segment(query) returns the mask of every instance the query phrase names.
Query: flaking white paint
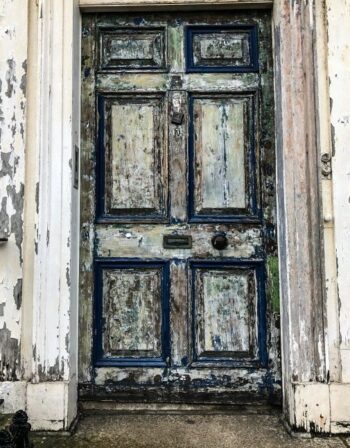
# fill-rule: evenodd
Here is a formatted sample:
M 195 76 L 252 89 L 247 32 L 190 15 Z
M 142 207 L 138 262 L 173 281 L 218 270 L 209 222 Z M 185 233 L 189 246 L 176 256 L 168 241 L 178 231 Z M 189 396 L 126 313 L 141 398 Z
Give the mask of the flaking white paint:
M 26 32 L 27 28 L 27 10 L 26 3 L 21 0 L 2 0 L 0 14 L 0 165 L 0 237 L 8 237 L 8 242 L 0 245 L 0 344 L 2 344 L 6 330 L 10 331 L 11 345 L 17 347 L 16 352 L 9 353 L 4 347 L 0 357 L 0 362 L 2 379 L 10 379 L 13 375 L 18 378 L 20 374 L 19 353 L 21 330 L 22 274 L 22 254 L 24 175 L 25 147 L 26 82 L 27 48 Z
M 341 358 L 341 377 L 343 382 L 350 382 L 350 358 L 347 353 L 350 348 L 350 279 L 348 265 L 350 257 L 350 162 L 349 152 L 350 132 L 350 115 L 349 111 L 350 91 L 350 51 L 348 31 L 350 27 L 350 0 L 341 0 L 334 2 L 327 0 L 328 32 L 329 43 L 328 48 L 329 88 L 330 93 L 333 159 L 333 193 L 335 224 L 335 241 L 337 261 L 337 279 L 339 306 L 340 350 Z

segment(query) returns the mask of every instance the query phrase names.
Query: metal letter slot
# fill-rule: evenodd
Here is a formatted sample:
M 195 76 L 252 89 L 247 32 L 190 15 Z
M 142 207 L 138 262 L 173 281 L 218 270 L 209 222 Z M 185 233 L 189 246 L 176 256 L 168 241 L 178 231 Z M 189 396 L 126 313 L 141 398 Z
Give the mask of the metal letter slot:
M 171 119 L 172 124 L 181 125 L 184 117 L 184 114 L 181 112 L 173 112 Z
M 169 249 L 188 249 L 192 248 L 192 237 L 187 235 L 164 235 L 163 238 L 163 247 Z

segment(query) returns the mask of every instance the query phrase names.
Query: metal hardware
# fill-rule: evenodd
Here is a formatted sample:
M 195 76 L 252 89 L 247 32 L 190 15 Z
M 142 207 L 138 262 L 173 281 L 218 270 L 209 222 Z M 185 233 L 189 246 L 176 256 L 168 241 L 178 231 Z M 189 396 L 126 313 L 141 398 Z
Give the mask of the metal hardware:
M 171 122 L 172 124 L 181 125 L 183 121 L 184 115 L 182 112 L 173 112 L 171 119 Z
M 163 246 L 164 248 L 173 249 L 188 249 L 192 248 L 192 237 L 187 235 L 164 235 L 163 238 Z
M 171 88 L 173 89 L 177 89 L 182 88 L 183 82 L 182 77 L 179 75 L 174 75 L 172 76 L 171 77 Z
M 321 155 L 321 163 L 322 167 L 321 169 L 322 175 L 326 178 L 330 178 L 332 173 L 332 159 L 330 154 L 329 153 L 325 153 Z
M 219 234 L 214 235 L 211 241 L 214 248 L 218 250 L 223 250 L 227 248 L 228 244 L 228 240 L 225 234 L 223 233 Z

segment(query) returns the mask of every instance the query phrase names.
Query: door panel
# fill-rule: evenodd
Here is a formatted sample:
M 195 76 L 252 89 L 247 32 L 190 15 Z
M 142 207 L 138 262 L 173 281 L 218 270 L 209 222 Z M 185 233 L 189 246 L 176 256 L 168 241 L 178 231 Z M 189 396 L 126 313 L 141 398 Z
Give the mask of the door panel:
M 141 29 L 129 28 L 109 29 L 104 27 L 100 29 L 100 68 L 103 70 L 157 70 L 165 69 L 165 29 Z
M 80 396 L 124 400 L 227 403 L 279 399 L 280 385 L 278 310 L 273 308 L 270 264 L 276 266 L 274 158 L 273 82 L 271 54 L 271 20 L 268 11 L 249 11 L 212 13 L 198 12 L 182 14 L 94 14 L 83 17 L 81 209 L 80 366 Z
M 190 203 L 195 202 L 190 216 L 200 221 L 201 216 L 217 221 L 232 220 L 243 214 L 248 215 L 254 213 L 256 200 L 253 196 L 256 182 L 255 175 L 255 166 L 254 143 L 253 96 L 212 96 L 196 96 L 191 99 L 191 108 L 190 115 L 193 125 L 191 132 L 191 142 L 194 147 L 194 154 L 190 153 L 191 157 L 190 166 L 193 171 L 193 177 L 191 181 L 193 188 L 193 196 Z
M 111 259 L 104 262 L 98 262 L 96 268 L 96 286 L 97 290 L 96 313 L 97 321 L 103 325 L 97 327 L 95 338 L 95 362 L 97 366 L 112 365 L 134 366 L 139 365 L 164 365 L 168 354 L 168 271 L 168 263 L 137 263 L 126 260 L 123 264 L 119 260 L 115 262 Z
M 257 40 L 257 31 L 256 26 L 219 26 L 213 27 L 207 26 L 187 27 L 187 72 L 193 72 L 197 71 L 202 72 L 211 71 L 234 72 L 255 71 L 258 69 Z
M 100 97 L 99 101 L 100 123 L 99 130 L 101 142 L 98 161 L 103 168 L 98 175 L 98 185 L 102 187 L 98 193 L 101 219 L 119 220 L 143 218 L 155 220 L 166 217 L 167 211 L 167 155 L 165 97 L 157 95 L 147 96 L 141 94 L 131 96 L 127 95 Z
M 197 269 L 194 287 L 195 295 L 194 299 L 196 322 L 196 352 L 198 357 L 229 357 L 234 358 L 242 356 L 250 357 L 252 338 L 251 331 L 254 327 L 251 322 L 255 306 L 252 302 L 255 298 L 255 282 L 245 273 L 228 270 L 217 270 L 209 269 Z

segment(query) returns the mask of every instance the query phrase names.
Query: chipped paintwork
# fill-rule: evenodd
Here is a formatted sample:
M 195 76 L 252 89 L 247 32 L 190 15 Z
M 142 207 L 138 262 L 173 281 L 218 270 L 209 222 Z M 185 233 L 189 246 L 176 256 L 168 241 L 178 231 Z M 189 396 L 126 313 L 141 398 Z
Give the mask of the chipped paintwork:
M 103 343 L 103 351 L 106 357 L 117 356 L 160 356 L 161 350 L 160 344 L 161 336 L 161 278 L 159 270 L 149 270 L 141 272 L 132 269 L 114 270 L 110 269 L 104 272 L 103 281 L 103 318 L 105 322 L 105 329 Z
M 280 311 L 279 276 L 278 257 L 270 255 L 267 259 L 268 279 L 268 283 L 267 294 L 268 298 L 271 302 L 273 312 L 279 314 Z
M 333 173 L 333 198 L 335 223 L 334 232 L 337 269 L 337 291 L 338 313 L 340 313 L 339 327 L 340 351 L 342 370 L 341 377 L 343 382 L 350 382 L 350 307 L 349 302 L 350 278 L 346 269 L 350 252 L 348 243 L 350 232 L 350 202 L 349 179 L 350 168 L 349 159 L 349 138 L 350 134 L 349 117 L 349 111 L 342 96 L 339 92 L 348 90 L 350 83 L 350 74 L 349 69 L 350 57 L 349 44 L 346 31 L 347 27 L 350 22 L 350 2 L 346 0 L 340 0 L 336 6 L 331 1 L 326 1 L 329 27 L 328 33 L 329 45 L 329 89 L 331 104 L 332 145 L 333 151 L 332 163 Z M 341 27 L 336 24 L 340 21 L 345 24 Z
M 268 301 L 266 318 L 258 317 L 257 291 L 263 287 L 265 275 L 263 267 L 265 255 L 276 257 L 274 157 L 271 41 L 269 12 L 211 16 L 209 24 L 259 24 L 260 73 L 185 73 L 184 24 L 207 24 L 208 16 L 203 13 L 180 16 L 143 14 L 142 31 L 129 31 L 135 24 L 134 15 L 86 15 L 83 20 L 82 84 L 82 129 L 80 323 L 80 370 L 81 396 L 137 397 L 145 392 L 154 399 L 234 401 L 240 394 L 278 399 L 280 389 L 278 313 Z M 166 31 L 167 51 L 166 71 L 154 66 L 154 73 L 142 64 L 151 57 L 144 38 L 152 27 Z M 151 260 L 155 263 L 169 263 L 170 285 L 160 292 L 156 274 L 148 278 Z M 163 235 L 191 236 L 192 247 L 171 249 L 163 247 Z M 213 248 L 211 239 L 214 234 L 224 232 L 228 237 L 228 248 L 220 252 Z M 162 337 L 157 323 L 149 324 L 157 316 L 166 319 L 166 302 L 169 298 L 170 335 L 164 335 L 165 320 L 162 325 Z M 196 159 L 189 155 L 187 144 L 191 122 L 194 126 Z M 258 348 L 258 336 L 265 333 L 260 327 L 262 321 L 267 325 L 268 345 L 266 349 Z M 163 364 L 161 368 L 149 367 L 143 349 L 156 346 L 151 362 Z M 214 68 L 227 56 L 213 58 L 208 41 L 204 49 Z M 116 25 L 122 28 L 135 44 L 125 48 Z M 232 263 L 201 268 L 189 260 Z M 106 264 L 105 276 L 94 277 L 94 264 Z M 191 211 L 188 185 L 194 185 L 195 215 Z M 203 308 L 201 321 L 193 312 L 194 303 Z M 196 164 L 196 176 L 192 178 L 187 166 Z M 95 368 L 92 359 L 92 334 L 95 338 Z M 117 367 L 118 362 L 135 365 L 132 369 Z M 94 135 L 98 135 L 98 157 L 92 149 L 96 144 Z M 232 215 L 248 222 L 230 222 Z M 98 38 L 107 31 L 112 38 Z M 161 52 L 161 38 L 154 53 Z M 123 269 L 113 267 L 113 263 L 123 264 Z M 102 319 L 93 322 L 93 312 Z M 228 46 L 232 47 L 232 36 L 228 36 Z M 192 95 L 193 111 L 188 110 Z M 218 140 L 221 151 L 215 154 Z M 98 107 L 95 115 L 95 93 Z M 94 177 L 97 167 L 99 181 Z M 224 60 L 225 70 L 230 62 Z
M 21 307 L 22 303 L 23 227 L 25 136 L 26 70 L 27 47 L 26 43 L 27 15 L 27 6 L 20 0 L 9 0 L 4 3 L 3 13 L 0 17 L 0 38 L 1 42 L 0 55 L 0 237 L 8 237 L 8 242 L 0 246 L 0 300 L 1 304 L 0 329 L 0 374 L 1 380 L 20 380 Z

